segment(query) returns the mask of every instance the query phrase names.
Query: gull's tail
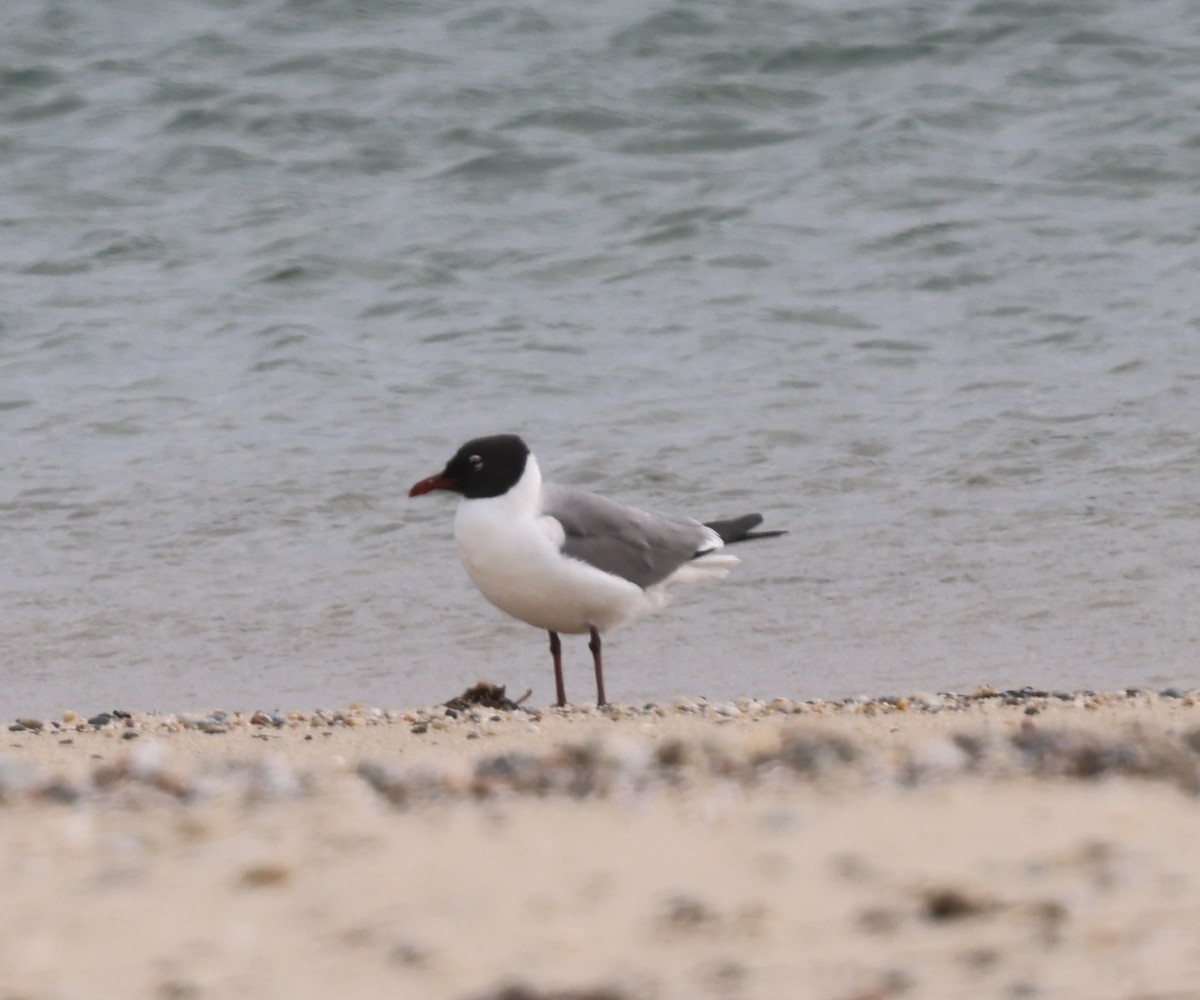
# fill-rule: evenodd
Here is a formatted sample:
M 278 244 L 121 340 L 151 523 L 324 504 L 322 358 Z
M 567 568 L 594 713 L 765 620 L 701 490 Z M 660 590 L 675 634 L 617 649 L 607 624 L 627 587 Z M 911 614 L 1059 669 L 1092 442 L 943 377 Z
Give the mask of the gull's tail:
M 730 544 L 743 541 L 774 537 L 788 533 L 784 530 L 753 531 L 757 526 L 763 522 L 762 514 L 752 513 L 733 518 L 706 522 L 705 526 L 717 533 L 725 544 Z

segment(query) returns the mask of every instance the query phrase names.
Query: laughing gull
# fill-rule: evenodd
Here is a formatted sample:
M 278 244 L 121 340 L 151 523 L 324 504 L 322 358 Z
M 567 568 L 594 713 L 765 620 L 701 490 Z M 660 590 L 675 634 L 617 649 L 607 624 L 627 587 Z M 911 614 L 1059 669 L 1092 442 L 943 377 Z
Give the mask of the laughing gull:
M 537 461 L 520 437 L 507 434 L 473 439 L 462 446 L 440 473 L 417 482 L 408 493 L 411 498 L 439 489 L 462 494 L 455 520 L 455 540 L 459 557 L 475 586 L 491 603 L 516 618 L 549 632 L 559 707 L 566 705 L 559 633 L 590 634 L 599 706 L 605 705 L 600 633 L 664 605 L 671 585 L 723 577 L 739 559 L 720 550 L 728 543 L 783 534 L 779 531 L 752 531 L 763 519 L 758 513 L 706 524 L 687 518 L 646 512 L 573 487 L 544 482 Z

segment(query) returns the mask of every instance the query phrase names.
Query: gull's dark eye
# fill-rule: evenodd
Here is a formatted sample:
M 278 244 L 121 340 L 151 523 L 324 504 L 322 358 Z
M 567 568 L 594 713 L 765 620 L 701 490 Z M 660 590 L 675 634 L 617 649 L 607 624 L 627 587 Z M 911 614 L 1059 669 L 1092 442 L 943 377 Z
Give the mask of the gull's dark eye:
M 483 466 L 483 459 L 478 455 L 471 455 L 468 459 L 468 463 L 474 471 L 480 470 Z

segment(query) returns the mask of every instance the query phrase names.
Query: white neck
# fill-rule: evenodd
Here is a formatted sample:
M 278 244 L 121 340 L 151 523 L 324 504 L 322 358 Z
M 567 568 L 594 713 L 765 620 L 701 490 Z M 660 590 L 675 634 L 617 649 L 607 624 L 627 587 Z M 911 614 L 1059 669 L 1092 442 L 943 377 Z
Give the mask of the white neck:
M 513 511 L 535 515 L 540 514 L 542 479 L 540 468 L 534 456 L 529 453 L 522 476 L 504 497 L 495 499 L 507 501 Z

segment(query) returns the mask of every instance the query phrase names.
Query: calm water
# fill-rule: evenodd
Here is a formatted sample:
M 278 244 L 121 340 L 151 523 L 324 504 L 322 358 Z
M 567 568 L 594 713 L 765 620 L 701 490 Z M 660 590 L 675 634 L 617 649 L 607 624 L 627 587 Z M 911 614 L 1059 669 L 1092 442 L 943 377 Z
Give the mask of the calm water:
M 756 508 L 791 535 L 746 549 L 735 576 L 609 638 L 609 696 L 622 702 L 700 694 L 822 696 L 1033 684 L 1040 687 L 1197 685 L 1200 630 L 1200 8 L 1190 2 L 636 3 L 353 2 L 8 0 L 0 27 L 0 716 L 118 707 L 165 710 L 431 702 L 485 676 L 550 702 L 554 689 L 543 635 L 487 607 L 453 558 L 451 502 L 403 495 L 470 435 L 513 429 L 527 436 L 549 475 L 646 505 L 708 517 Z M 592 694 L 584 642 L 568 642 L 568 694 Z

